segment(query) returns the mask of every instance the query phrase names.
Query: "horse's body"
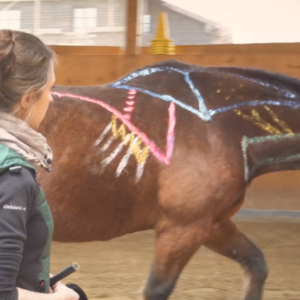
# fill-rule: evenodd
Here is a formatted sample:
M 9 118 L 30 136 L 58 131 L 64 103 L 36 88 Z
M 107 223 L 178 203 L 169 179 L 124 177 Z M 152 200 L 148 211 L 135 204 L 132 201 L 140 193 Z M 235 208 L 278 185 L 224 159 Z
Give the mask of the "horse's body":
M 40 179 L 53 213 L 55 228 L 54 238 L 59 241 L 72 242 L 107 240 L 140 230 L 155 229 L 157 234 L 154 262 L 145 292 L 145 299 L 163 300 L 168 298 L 181 271 L 201 245 L 239 262 L 245 270 L 247 278 L 243 299 L 252 300 L 261 299 L 267 268 L 262 252 L 239 231 L 230 219 L 242 206 L 247 185 L 258 175 L 274 171 L 298 169 L 300 165 L 299 111 L 300 103 L 300 80 L 257 70 L 234 68 L 204 68 L 172 61 L 168 61 L 139 70 L 113 84 L 102 86 L 78 87 L 57 87 L 54 92 L 55 99 L 41 128 L 54 152 L 53 172 L 49 174 L 41 173 Z

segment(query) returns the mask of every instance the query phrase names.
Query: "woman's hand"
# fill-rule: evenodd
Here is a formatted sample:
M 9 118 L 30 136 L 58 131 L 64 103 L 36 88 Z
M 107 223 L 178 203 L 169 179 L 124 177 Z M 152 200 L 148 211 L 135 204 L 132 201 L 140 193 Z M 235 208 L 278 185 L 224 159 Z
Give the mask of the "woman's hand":
M 17 287 L 18 293 L 18 300 L 70 300 L 79 300 L 79 295 L 73 290 L 69 288 L 59 281 L 53 288 L 55 288 L 54 289 L 51 294 L 42 293 L 34 292 L 28 290 L 22 289 Z
M 59 299 L 64 300 L 79 300 L 79 295 L 73 290 L 69 288 L 60 281 L 55 284 L 53 293 L 60 297 L 59 298 Z
M 49 289 L 49 294 L 57 293 L 55 294 L 60 297 L 59 298 L 59 299 L 64 300 L 77 300 L 79 299 L 79 295 L 73 290 L 69 288 L 60 281 L 59 281 L 53 286 L 53 290 L 50 286 Z M 54 276 L 50 272 L 49 276 L 50 278 Z M 61 295 L 58 295 L 59 294 Z

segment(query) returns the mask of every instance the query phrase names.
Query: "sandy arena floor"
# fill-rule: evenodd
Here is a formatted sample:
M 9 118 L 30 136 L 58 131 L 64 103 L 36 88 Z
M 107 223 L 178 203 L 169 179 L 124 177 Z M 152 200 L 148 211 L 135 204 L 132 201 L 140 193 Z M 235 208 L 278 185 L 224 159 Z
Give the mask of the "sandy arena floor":
M 65 282 L 74 282 L 79 284 L 87 293 L 89 300 L 101 299 L 114 300 L 129 300 L 142 299 L 141 295 L 144 284 L 147 278 L 152 258 L 154 235 L 154 231 L 148 231 L 125 236 L 108 242 L 97 242 L 77 244 L 65 244 L 54 242 L 52 250 L 52 267 L 51 272 L 55 273 L 68 265 L 73 261 L 78 261 L 81 267 L 79 272 L 70 276 Z M 264 300 L 300 300 L 300 222 L 271 221 L 257 222 L 244 221 L 238 223 L 240 228 L 263 250 L 266 256 L 270 272 L 265 288 Z M 182 274 L 171 298 L 173 300 L 209 300 L 239 300 L 242 283 L 242 271 L 237 264 L 210 251 L 205 248 L 200 249 L 190 262 Z

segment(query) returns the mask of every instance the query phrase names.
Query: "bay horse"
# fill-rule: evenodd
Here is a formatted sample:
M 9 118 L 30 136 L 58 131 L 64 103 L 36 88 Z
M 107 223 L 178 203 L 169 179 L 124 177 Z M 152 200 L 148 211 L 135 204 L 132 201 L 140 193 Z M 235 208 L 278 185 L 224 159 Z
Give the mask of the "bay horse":
M 54 100 L 39 130 L 47 139 L 54 152 L 53 172 L 39 174 L 39 180 L 45 192 L 52 211 L 55 225 L 54 240 L 64 242 L 106 241 L 126 234 L 152 229 L 156 231 L 154 259 L 144 294 L 145 300 L 164 300 L 169 298 L 183 269 L 201 245 L 239 263 L 245 271 L 245 283 L 242 300 L 261 300 L 268 271 L 263 252 L 239 230 L 230 218 L 242 208 L 246 190 L 251 181 L 259 175 L 282 170 L 297 170 L 300 165 L 300 136 L 299 131 L 300 81 L 291 77 L 256 69 L 232 67 L 205 67 L 168 60 L 139 69 L 114 82 L 101 86 L 55 87 L 53 91 Z

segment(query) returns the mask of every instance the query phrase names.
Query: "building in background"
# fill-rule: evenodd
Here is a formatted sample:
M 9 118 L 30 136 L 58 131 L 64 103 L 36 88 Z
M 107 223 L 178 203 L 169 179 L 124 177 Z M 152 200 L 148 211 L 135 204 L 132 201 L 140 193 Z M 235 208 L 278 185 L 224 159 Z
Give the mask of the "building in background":
M 6 1 L 0 0 L 0 28 L 10 28 L 17 29 L 38 35 L 46 44 L 59 45 L 98 45 L 121 46 L 124 44 L 126 16 L 125 12 L 126 8 L 126 0 L 60 0 Z
M 20 30 L 35 34 L 41 38 L 47 45 L 84 45 L 117 46 L 123 47 L 125 43 L 126 21 L 126 12 L 127 0 L 26 0 L 12 1 L 0 0 L 0 28 L 6 28 Z M 219 25 L 198 15 L 194 15 L 164 1 L 158 0 L 140 0 L 141 10 L 140 27 L 142 31 L 142 37 L 141 42 L 143 46 L 147 46 L 150 41 L 154 36 L 159 12 L 164 11 L 168 14 L 170 33 L 175 45 L 194 45 L 224 43 L 231 43 L 231 39 L 226 29 Z
M 232 43 L 231 37 L 227 29 L 221 25 L 216 23 L 201 16 L 189 12 L 171 4 L 171 1 L 151 0 L 144 0 L 143 28 L 143 46 L 147 46 L 155 34 L 155 33 L 159 12 L 165 11 L 168 16 L 170 36 L 175 45 L 194 45 L 217 44 Z

